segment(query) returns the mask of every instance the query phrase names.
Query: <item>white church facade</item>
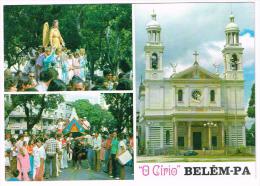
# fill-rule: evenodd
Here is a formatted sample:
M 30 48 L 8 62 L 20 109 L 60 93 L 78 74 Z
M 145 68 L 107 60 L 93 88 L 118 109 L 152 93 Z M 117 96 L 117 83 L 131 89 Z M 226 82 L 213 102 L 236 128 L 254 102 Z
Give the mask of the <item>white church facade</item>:
M 232 147 L 236 148 L 246 145 L 245 129 L 245 120 L 246 114 L 244 106 L 243 52 L 243 48 L 239 42 L 239 27 L 234 21 L 234 16 L 230 15 L 230 21 L 225 29 L 226 42 L 222 51 L 223 56 L 224 72 L 223 76 L 209 71 L 201 66 L 198 60 L 198 53 L 194 52 L 195 60 L 190 62 L 190 67 L 183 71 L 177 73 L 173 73 L 170 78 L 164 78 L 163 65 L 163 57 L 164 47 L 161 38 L 161 27 L 156 18 L 156 14 L 152 13 L 152 20 L 148 23 L 146 28 L 148 36 L 148 40 L 144 48 L 145 56 L 145 77 L 139 88 L 140 111 L 137 126 L 140 144 L 142 144 L 147 154 L 155 154 L 156 151 L 167 149 L 175 151 L 186 150 L 223 150 L 227 147 Z

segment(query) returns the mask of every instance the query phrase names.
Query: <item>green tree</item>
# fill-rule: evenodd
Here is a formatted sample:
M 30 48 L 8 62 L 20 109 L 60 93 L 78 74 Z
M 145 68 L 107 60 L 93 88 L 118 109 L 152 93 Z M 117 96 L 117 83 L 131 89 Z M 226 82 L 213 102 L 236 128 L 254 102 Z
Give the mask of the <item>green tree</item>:
M 248 117 L 253 118 L 255 118 L 255 85 L 254 83 L 251 89 L 251 95 L 249 103 L 247 112 L 248 116 Z M 246 129 L 246 142 L 248 146 L 255 146 L 255 122 L 251 127 L 250 129 Z
M 91 104 L 88 100 L 82 99 L 83 100 L 78 100 L 76 101 L 72 104 L 74 108 L 75 108 L 77 113 L 80 118 L 84 118 L 85 117 L 87 119 L 91 126 L 91 130 L 99 130 L 103 125 L 103 127 L 107 127 L 110 131 L 112 129 L 113 125 L 114 122 L 115 124 L 115 120 L 112 114 L 106 110 L 102 109 L 100 105 L 96 104 Z
M 66 47 L 72 50 L 82 47 L 86 49 L 88 57 L 88 67 L 92 76 L 93 76 L 95 70 L 98 69 L 110 68 L 115 74 L 117 70 L 119 60 L 123 58 L 131 65 L 132 57 L 132 32 L 131 5 L 127 4 L 108 4 L 104 5 L 43 5 L 9 6 L 4 6 L 4 40 L 5 48 L 4 53 L 9 69 L 12 65 L 23 63 L 30 48 L 36 48 L 42 44 L 42 26 L 47 21 L 51 26 L 53 19 L 58 19 L 60 24 L 60 31 L 66 43 Z
M 255 146 L 255 123 L 253 124 L 252 125 L 250 129 L 246 129 L 246 145 L 249 146 Z
M 108 110 L 111 112 L 114 117 L 116 121 L 116 128 L 119 133 L 120 133 L 125 129 L 127 129 L 127 131 L 132 132 L 133 130 L 133 95 L 129 93 L 119 94 L 120 93 L 115 94 L 111 93 L 107 93 L 102 95 L 104 96 L 107 106 L 108 104 L 109 106 Z
M 49 95 L 41 94 L 26 94 L 22 95 L 10 95 L 11 97 L 11 103 L 7 104 L 6 103 L 5 110 L 6 110 L 5 114 L 5 118 L 7 118 L 14 109 L 19 106 L 23 108 L 26 116 L 27 128 L 28 131 L 30 132 L 36 123 L 37 124 L 41 120 L 43 112 L 46 111 L 52 111 L 58 107 L 58 105 L 64 101 L 64 99 L 62 95 L 55 94 Z
M 255 85 L 254 83 L 251 89 L 251 95 L 249 103 L 247 112 L 248 116 L 248 117 L 255 118 Z

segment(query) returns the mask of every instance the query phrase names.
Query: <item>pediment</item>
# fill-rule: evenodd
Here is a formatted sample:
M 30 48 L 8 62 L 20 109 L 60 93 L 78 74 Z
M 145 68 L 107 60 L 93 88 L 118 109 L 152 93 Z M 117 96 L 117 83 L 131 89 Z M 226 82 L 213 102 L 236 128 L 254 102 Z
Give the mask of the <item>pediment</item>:
M 183 79 L 202 80 L 220 80 L 221 78 L 217 75 L 203 68 L 197 64 L 194 64 L 194 65 L 185 70 L 178 73 L 173 76 L 170 77 L 173 79 Z

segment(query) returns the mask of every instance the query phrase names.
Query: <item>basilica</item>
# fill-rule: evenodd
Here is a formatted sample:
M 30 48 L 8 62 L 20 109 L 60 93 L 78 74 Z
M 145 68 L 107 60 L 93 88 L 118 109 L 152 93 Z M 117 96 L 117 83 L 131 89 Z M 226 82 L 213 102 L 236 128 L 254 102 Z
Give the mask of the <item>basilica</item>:
M 152 13 L 150 22 L 147 24 L 146 28 L 148 39 L 144 47 L 145 57 L 145 77 L 139 88 L 139 97 L 140 103 L 139 118 L 137 122 L 137 131 L 139 139 L 139 148 L 142 147 L 147 155 L 160 153 L 165 150 L 176 152 L 187 150 L 192 150 L 200 152 L 209 150 L 212 152 L 223 151 L 227 149 L 234 149 L 246 145 L 245 130 L 245 120 L 246 114 L 243 102 L 244 98 L 243 57 L 243 48 L 239 42 L 239 28 L 235 21 L 234 15 L 230 15 L 230 20 L 225 29 L 226 42 L 222 49 L 224 70 L 223 74 L 212 72 L 202 67 L 198 59 L 198 52 L 194 53 L 194 60 L 190 62 L 190 67 L 180 72 L 175 72 L 168 78 L 164 78 L 163 65 L 163 57 L 164 47 L 161 38 L 161 27 L 156 18 L 156 14 Z

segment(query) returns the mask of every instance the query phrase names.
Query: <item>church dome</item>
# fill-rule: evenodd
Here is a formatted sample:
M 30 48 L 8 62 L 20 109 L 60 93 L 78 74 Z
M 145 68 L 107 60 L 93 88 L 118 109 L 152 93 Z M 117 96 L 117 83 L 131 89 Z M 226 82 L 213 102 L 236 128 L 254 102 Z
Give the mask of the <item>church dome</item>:
M 226 27 L 226 31 L 238 31 L 239 29 L 238 25 L 234 22 L 234 16 L 232 13 L 230 16 L 230 23 L 228 23 Z
M 153 20 L 149 21 L 151 22 L 148 22 L 146 26 L 150 28 L 152 27 L 157 28 L 155 27 L 160 27 L 160 25 L 157 21 Z
M 159 22 L 157 22 L 156 18 L 156 14 L 153 12 L 151 16 L 152 18 L 152 20 L 148 22 L 146 26 L 148 30 L 149 29 L 160 29 L 161 28 Z

